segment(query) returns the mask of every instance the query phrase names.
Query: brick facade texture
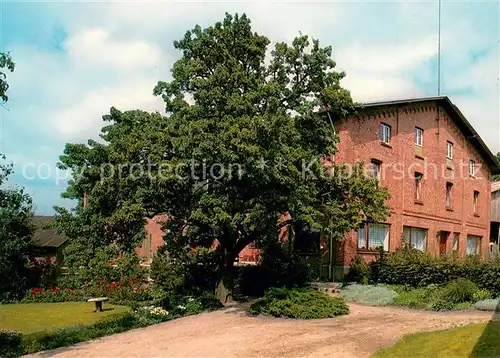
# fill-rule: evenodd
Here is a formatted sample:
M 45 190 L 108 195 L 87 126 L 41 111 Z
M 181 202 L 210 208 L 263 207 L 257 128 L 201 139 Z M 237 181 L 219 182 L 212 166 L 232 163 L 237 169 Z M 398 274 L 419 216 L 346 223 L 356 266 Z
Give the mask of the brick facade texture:
M 433 101 L 402 105 L 398 108 L 389 106 L 376 107 L 336 124 L 336 129 L 340 138 L 338 150 L 334 160 L 352 165 L 361 159 L 367 167 L 373 159 L 381 163 L 380 185 L 388 188 L 391 196 L 387 203 L 391 213 L 385 223 L 390 225 L 389 234 L 389 251 L 393 251 L 402 245 L 403 226 L 427 229 L 426 251 L 434 255 L 453 250 L 453 236 L 459 235 L 458 252 L 461 256 L 466 254 L 467 236 L 472 235 L 481 237 L 480 253 L 485 259 L 488 254 L 490 219 L 491 187 L 491 176 L 489 168 L 477 150 L 457 126 L 451 117 Z M 158 216 L 147 220 L 146 229 L 147 235 L 141 247 L 137 249 L 137 254 L 150 263 L 155 252 L 164 243 L 161 222 L 166 217 Z M 378 256 L 377 251 L 358 250 L 357 232 L 347 234 L 336 255 L 338 264 L 347 267 L 358 254 L 366 263 Z M 260 252 L 251 243 L 239 255 L 239 262 L 257 262 Z M 391 127 L 390 145 L 380 142 L 379 132 L 381 122 Z M 415 172 L 423 174 L 419 201 L 415 201 Z M 415 126 L 423 130 L 423 142 L 421 147 L 414 145 Z M 452 183 L 451 206 L 446 206 L 446 183 Z M 453 160 L 447 159 L 447 142 L 453 143 Z M 475 176 L 469 176 L 469 159 L 475 160 Z M 476 214 L 473 206 L 475 191 L 479 192 Z M 286 230 L 282 229 L 279 240 L 286 241 Z
M 418 104 L 412 104 L 397 108 L 380 108 L 360 116 L 349 118 L 337 125 L 340 142 L 335 161 L 351 164 L 361 160 L 367 165 L 373 160 L 381 161 L 380 185 L 388 188 L 391 196 L 387 203 L 392 215 L 385 222 L 390 225 L 389 236 L 389 251 L 393 251 L 402 245 L 401 237 L 405 226 L 428 229 L 426 250 L 433 255 L 452 251 L 453 235 L 459 234 L 458 253 L 465 256 L 467 235 L 481 236 L 480 253 L 482 257 L 487 258 L 489 240 L 491 175 L 487 165 L 479 153 L 459 129 L 449 114 L 442 109 L 438 111 L 436 103 L 426 102 Z M 346 235 L 341 254 L 344 265 L 349 265 L 358 253 L 365 263 L 378 256 L 374 252 L 360 251 L 357 246 L 357 233 L 353 232 Z M 379 133 L 381 122 L 391 127 L 390 145 L 380 142 Z M 415 201 L 415 172 L 422 173 L 420 201 Z M 415 127 L 423 129 L 423 142 L 421 147 L 414 145 Z M 446 183 L 452 183 L 451 198 L 451 208 L 446 207 Z M 453 143 L 453 160 L 447 160 L 447 141 Z M 470 176 L 468 166 L 470 158 L 475 161 L 475 176 Z M 479 192 L 477 214 L 474 213 L 474 191 Z

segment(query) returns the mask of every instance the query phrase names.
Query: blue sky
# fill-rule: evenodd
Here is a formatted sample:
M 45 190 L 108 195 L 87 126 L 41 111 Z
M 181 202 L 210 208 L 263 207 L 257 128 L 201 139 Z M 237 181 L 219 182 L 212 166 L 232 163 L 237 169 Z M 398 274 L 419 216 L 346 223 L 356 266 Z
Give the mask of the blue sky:
M 124 110 L 136 108 L 163 111 L 162 101 L 151 94 L 157 80 L 168 80 L 170 67 L 179 56 L 171 44 L 196 24 L 209 25 L 223 18 L 225 12 L 246 12 L 252 20 L 254 28 L 274 41 L 290 40 L 301 31 L 333 47 L 338 68 L 348 72 L 343 85 L 350 89 L 355 100 L 366 101 L 436 95 L 437 1 L 406 2 L 400 1 L 286 2 L 282 1 L 180 2 L 158 1 L 132 2 L 22 2 L 1 0 L 1 24 L 0 51 L 10 51 L 16 63 L 16 71 L 9 76 L 10 100 L 0 111 L 0 150 L 15 164 L 16 172 L 9 182 L 25 186 L 33 196 L 37 214 L 51 214 L 53 205 L 72 206 L 59 197 L 66 185 L 65 173 L 56 171 L 56 164 L 66 142 L 83 142 L 98 135 L 101 125 L 101 117 L 112 105 Z M 442 91 L 462 110 L 493 152 L 500 151 L 499 67 L 500 9 L 497 1 L 442 1 Z

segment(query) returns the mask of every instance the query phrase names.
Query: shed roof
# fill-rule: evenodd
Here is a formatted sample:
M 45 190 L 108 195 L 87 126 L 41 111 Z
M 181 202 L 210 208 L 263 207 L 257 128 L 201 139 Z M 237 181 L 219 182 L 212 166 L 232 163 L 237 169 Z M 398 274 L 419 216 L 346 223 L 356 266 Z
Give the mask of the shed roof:
M 58 234 L 55 228 L 51 227 L 51 223 L 53 218 L 52 216 L 46 216 L 34 215 L 33 219 L 35 227 L 35 230 L 32 242 L 32 245 L 39 247 L 58 247 L 65 243 L 68 239 L 63 236 Z

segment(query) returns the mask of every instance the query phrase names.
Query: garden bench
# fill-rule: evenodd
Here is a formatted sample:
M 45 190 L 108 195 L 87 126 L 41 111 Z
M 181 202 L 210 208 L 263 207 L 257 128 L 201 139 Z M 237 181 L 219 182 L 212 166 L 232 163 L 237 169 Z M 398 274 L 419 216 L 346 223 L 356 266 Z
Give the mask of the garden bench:
M 94 302 L 95 304 L 96 309 L 92 312 L 102 312 L 103 310 L 102 306 L 104 301 L 108 301 L 110 299 L 107 297 L 99 297 L 97 298 L 91 298 L 86 301 L 89 302 Z

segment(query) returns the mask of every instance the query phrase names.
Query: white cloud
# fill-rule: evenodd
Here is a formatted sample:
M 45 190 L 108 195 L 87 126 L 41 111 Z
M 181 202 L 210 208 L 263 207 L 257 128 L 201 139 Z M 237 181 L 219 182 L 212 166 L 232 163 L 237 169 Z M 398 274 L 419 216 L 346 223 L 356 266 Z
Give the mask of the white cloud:
M 54 127 L 60 136 L 69 140 L 85 140 L 90 137 L 95 138 L 103 124 L 102 119 L 102 115 L 108 113 L 111 106 L 114 106 L 121 110 L 138 109 L 163 112 L 164 105 L 161 99 L 157 98 L 152 95 L 152 90 L 158 80 L 155 79 L 138 79 L 124 81 L 112 86 L 105 86 L 86 92 L 83 97 L 70 106 L 54 113 L 53 120 Z
M 208 26 L 223 19 L 225 12 L 246 12 L 252 20 L 253 29 L 275 41 L 292 40 L 300 31 L 321 40 L 322 45 L 332 45 L 338 70 L 346 70 L 348 76 L 341 83 L 350 90 L 356 101 L 368 101 L 422 96 L 434 93 L 437 19 L 437 4 L 431 1 L 411 2 L 404 1 L 384 2 L 365 1 L 308 3 L 257 0 L 249 2 L 188 2 L 154 0 L 145 2 L 102 1 L 73 4 L 48 4 L 54 10 L 53 21 L 64 28 L 68 36 L 59 52 L 43 50 L 34 44 L 11 46 L 18 65 L 11 77 L 11 112 L 7 113 L 5 123 L 20 123 L 27 129 L 18 135 L 31 139 L 43 131 L 46 145 L 52 145 L 53 153 L 61 153 L 64 142 L 96 138 L 102 124 L 101 118 L 113 105 L 122 110 L 138 108 L 163 111 L 163 102 L 151 94 L 157 80 L 168 80 L 173 62 L 181 54 L 172 47 L 172 41 L 183 37 L 185 31 L 197 24 Z M 450 96 L 494 151 L 500 150 L 498 83 L 498 26 L 488 30 L 486 21 L 481 16 L 492 14 L 492 4 L 443 2 L 443 28 L 442 37 L 444 93 L 459 94 Z M 25 162 L 40 157 L 37 153 L 28 153 L 24 144 L 19 146 L 18 159 Z M 471 61 L 471 53 L 479 52 L 493 48 L 492 54 L 478 62 Z M 29 142 L 32 149 L 41 144 Z M 56 161 L 56 154 L 47 161 Z M 51 200 L 48 194 L 43 200 Z
M 64 43 L 64 46 L 72 60 L 78 65 L 104 67 L 108 67 L 121 70 L 134 70 L 138 68 L 150 68 L 158 65 L 162 58 L 161 50 L 156 46 L 143 41 L 119 41 L 112 38 L 109 32 L 101 28 L 91 28 L 75 34 Z

